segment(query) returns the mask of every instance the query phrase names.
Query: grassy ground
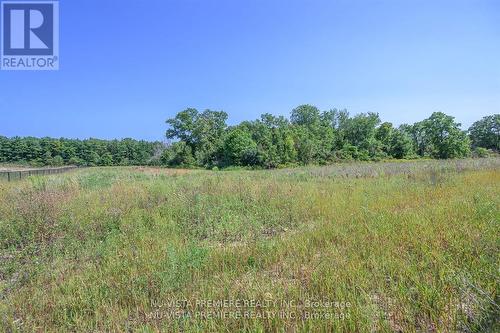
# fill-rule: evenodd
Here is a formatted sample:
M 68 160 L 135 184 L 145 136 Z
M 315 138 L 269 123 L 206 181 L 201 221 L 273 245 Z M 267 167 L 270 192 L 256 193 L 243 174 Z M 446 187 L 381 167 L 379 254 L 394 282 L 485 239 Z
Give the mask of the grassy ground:
M 0 331 L 90 332 L 94 331 L 277 332 L 285 331 L 386 332 L 492 332 L 499 329 L 500 159 L 373 164 L 359 164 L 271 171 L 242 171 L 228 172 L 159 170 L 143 168 L 91 168 L 67 174 L 0 184 Z

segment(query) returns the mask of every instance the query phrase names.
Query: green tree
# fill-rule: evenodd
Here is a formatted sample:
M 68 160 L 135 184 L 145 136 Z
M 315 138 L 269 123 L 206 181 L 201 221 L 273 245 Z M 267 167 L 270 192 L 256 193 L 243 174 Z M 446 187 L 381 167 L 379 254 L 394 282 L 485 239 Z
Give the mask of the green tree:
M 198 111 L 193 108 L 189 108 L 185 110 L 180 112 L 173 118 L 167 120 L 166 122 L 170 127 L 166 132 L 166 137 L 169 139 L 178 139 L 184 142 L 188 145 L 193 149 L 195 148 L 196 140 L 193 133 L 195 131 L 196 125 L 199 115 Z
M 412 125 L 404 124 L 400 126 L 400 130 L 410 136 L 412 140 L 414 149 L 416 154 L 422 157 L 430 156 L 432 147 L 428 139 L 429 139 L 425 132 L 425 123 L 422 121 L 416 123 Z
M 317 151 L 317 146 L 314 139 L 311 134 L 306 128 L 301 126 L 301 127 L 296 128 L 296 148 L 298 160 L 301 164 L 306 165 L 314 162 Z
M 77 157 L 71 157 L 68 162 L 69 165 L 80 166 L 86 165 L 85 164 L 85 162 L 81 159 Z
M 408 158 L 414 155 L 413 147 L 413 143 L 411 138 L 409 134 L 403 129 L 395 129 L 392 133 L 391 137 L 389 154 L 393 157 L 399 159 Z
M 190 148 L 196 160 L 197 165 L 202 166 L 209 166 L 217 164 L 217 155 L 223 143 L 223 137 L 227 126 L 226 123 L 228 116 L 226 112 L 220 111 L 205 110 L 201 115 L 196 109 L 190 108 L 179 113 L 173 118 L 166 121 L 170 127 L 165 134 L 168 139 L 178 139 L 187 144 Z
M 392 143 L 392 141 L 394 133 L 394 129 L 392 123 L 388 122 L 383 122 L 377 129 L 375 135 L 375 139 L 379 141 L 381 150 L 387 155 L 391 155 L 390 154 Z
M 455 122 L 454 117 L 445 114 L 441 112 L 435 112 L 427 119 L 422 122 L 422 127 L 426 142 L 430 144 L 430 148 L 431 156 L 435 158 L 445 159 L 450 158 L 464 157 L 470 154 L 470 141 L 465 132 L 460 129 L 460 124 Z
M 52 165 L 55 166 L 63 166 L 64 164 L 64 160 L 60 155 L 56 155 L 52 160 Z
M 86 161 L 88 166 L 98 166 L 100 162 L 100 158 L 99 154 L 95 151 L 91 150 L 86 157 Z
M 500 114 L 493 115 L 487 116 L 476 122 L 469 128 L 469 132 L 470 138 L 472 142 L 473 147 L 480 147 L 494 150 L 498 152 L 500 151 Z
M 194 166 L 195 162 L 192 152 L 191 148 L 188 144 L 183 141 L 174 143 L 166 149 L 163 153 L 161 159 L 164 164 L 171 166 L 176 166 L 189 167 Z
M 294 127 L 295 137 L 295 145 L 297 153 L 297 160 L 303 164 L 315 163 L 324 164 L 333 159 L 334 137 L 334 129 L 332 126 L 331 111 L 321 113 L 318 108 L 310 105 L 302 105 L 292 110 L 291 117 L 291 123 Z
M 301 105 L 291 111 L 291 123 L 295 125 L 304 126 L 311 128 L 313 128 L 319 124 L 321 118 L 319 109 L 314 106 L 310 105 Z
M 44 165 L 51 165 L 53 164 L 53 160 L 52 155 L 50 151 L 46 151 L 44 155 L 43 161 Z
M 100 165 L 103 166 L 109 166 L 113 165 L 113 158 L 111 154 L 112 153 L 106 152 L 101 156 L 100 161 Z
M 254 165 L 258 163 L 257 156 L 257 145 L 252 138 L 250 133 L 240 128 L 237 127 L 230 130 L 225 139 L 223 147 L 225 160 L 227 165 L 237 165 L 241 166 L 248 165 Z
M 200 114 L 196 122 L 193 134 L 195 139 L 195 147 L 194 154 L 198 165 L 201 166 L 210 167 L 217 164 L 218 153 L 223 144 L 223 139 L 225 131 L 227 127 L 226 122 L 228 117 L 227 113 L 220 111 L 205 110 L 204 112 Z
M 365 160 L 377 156 L 378 152 L 381 151 L 381 147 L 379 147 L 378 142 L 375 137 L 377 127 L 380 123 L 380 119 L 377 113 L 369 113 L 365 114 L 363 113 L 342 121 L 346 122 L 343 125 L 343 134 L 345 142 L 357 147 L 359 154 L 359 158 Z
M 277 141 L 279 140 L 279 135 L 278 137 L 279 130 L 274 122 L 275 120 L 274 116 L 267 114 L 261 116 L 261 120 L 243 122 L 240 126 L 244 127 L 252 136 L 253 141 L 257 144 L 256 158 L 259 165 L 266 168 L 273 168 L 278 166 L 281 164 L 282 158 L 281 154 L 279 154 Z
M 10 160 L 11 150 L 10 144 L 10 140 L 6 137 L 4 136 L 0 136 L 0 162 L 6 162 Z
M 263 114 L 257 124 L 259 135 L 255 136 L 255 132 L 252 132 L 254 139 L 258 145 L 259 159 L 264 167 L 268 168 L 273 167 L 277 167 L 281 165 L 285 165 L 292 164 L 297 162 L 297 152 L 295 145 L 294 131 L 288 119 L 282 116 L 276 117 L 270 114 Z
M 93 166 L 94 165 L 117 165 L 126 162 L 127 164 L 142 165 L 149 163 L 157 152 L 158 148 L 162 145 L 157 142 L 150 142 L 128 139 L 108 141 L 95 139 L 79 140 L 67 139 L 63 138 L 57 139 L 52 138 L 16 137 L 10 138 L 0 137 L 0 161 L 5 162 L 26 162 L 35 166 L 72 164 Z

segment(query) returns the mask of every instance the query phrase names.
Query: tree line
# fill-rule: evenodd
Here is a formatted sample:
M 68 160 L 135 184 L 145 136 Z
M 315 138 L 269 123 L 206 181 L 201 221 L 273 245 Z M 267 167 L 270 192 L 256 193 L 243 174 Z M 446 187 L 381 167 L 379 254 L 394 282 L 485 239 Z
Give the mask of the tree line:
M 177 141 L 167 147 L 161 158 L 162 163 L 171 166 L 211 168 L 215 167 L 244 166 L 267 168 L 298 165 L 317 164 L 321 165 L 346 160 L 376 161 L 386 159 L 408 159 L 424 157 L 442 159 L 467 157 L 473 154 L 481 156 L 500 151 L 500 114 L 485 117 L 474 123 L 468 131 L 463 131 L 453 117 L 440 112 L 435 112 L 428 118 L 412 125 L 404 124 L 396 128 L 390 122 L 382 122 L 377 113 L 364 113 L 352 116 L 345 110 L 334 109 L 321 112 L 317 107 L 310 105 L 302 105 L 292 110 L 290 118 L 264 114 L 256 121 L 245 121 L 235 126 L 227 126 L 228 114 L 222 111 L 207 110 L 203 112 L 190 108 L 178 113 L 175 117 L 165 121 L 169 126 L 165 137 Z
M 154 163 L 155 157 L 158 161 L 162 151 L 163 147 L 159 142 L 138 141 L 133 139 L 113 140 L 88 139 L 84 140 L 62 138 L 58 139 L 51 138 L 19 137 L 8 138 L 0 135 L 0 162 L 11 163 L 29 164 L 33 166 L 58 166 L 67 165 L 90 166 L 143 165 Z
M 387 159 L 409 159 L 425 157 L 442 159 L 467 157 L 472 155 L 483 156 L 500 151 L 500 114 L 487 116 L 473 124 L 468 131 L 463 131 L 453 117 L 440 112 L 433 113 L 429 118 L 411 125 L 407 123 L 395 128 L 390 122 L 382 122 L 377 113 L 363 113 L 352 116 L 345 110 L 333 109 L 324 112 L 312 105 L 302 105 L 293 109 L 289 118 L 264 113 L 258 120 L 242 122 L 234 126 L 227 126 L 228 115 L 223 111 L 206 110 L 202 112 L 192 108 L 180 112 L 174 117 L 166 121 L 168 128 L 166 137 L 171 143 L 140 141 L 132 139 L 112 140 L 86 139 L 88 140 L 0 136 L 0 163 L 27 163 L 34 166 L 54 165 L 104 166 L 127 165 L 164 165 L 172 167 L 185 167 L 222 168 L 234 166 L 261 168 L 273 168 L 298 165 L 317 164 L 321 165 L 346 160 L 375 161 Z

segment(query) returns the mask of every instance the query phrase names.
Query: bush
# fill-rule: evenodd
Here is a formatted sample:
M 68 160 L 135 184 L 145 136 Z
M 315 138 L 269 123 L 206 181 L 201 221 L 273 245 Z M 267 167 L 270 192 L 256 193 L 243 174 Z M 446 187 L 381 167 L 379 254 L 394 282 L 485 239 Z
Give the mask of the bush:
M 77 157 L 73 157 L 69 159 L 68 164 L 70 165 L 83 166 L 85 165 L 85 161 Z
M 195 161 L 193 156 L 191 147 L 184 142 L 180 141 L 173 144 L 164 151 L 161 157 L 161 160 L 164 165 L 171 166 L 190 167 L 194 165 Z
M 51 165 L 56 166 L 63 166 L 64 164 L 64 159 L 60 156 L 58 155 L 54 157 L 51 162 Z
M 489 157 L 492 153 L 492 151 L 485 148 L 479 147 L 477 147 L 473 152 L 473 157 L 478 158 L 484 158 Z

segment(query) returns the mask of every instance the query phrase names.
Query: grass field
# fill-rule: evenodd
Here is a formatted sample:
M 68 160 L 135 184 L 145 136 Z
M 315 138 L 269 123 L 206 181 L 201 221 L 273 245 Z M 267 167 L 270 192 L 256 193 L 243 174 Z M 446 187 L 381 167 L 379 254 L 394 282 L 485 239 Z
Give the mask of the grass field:
M 65 174 L 0 184 L 0 331 L 92 332 L 96 331 L 187 332 L 490 332 L 499 331 L 500 301 L 500 158 L 472 160 L 350 164 L 269 171 L 196 171 L 138 168 L 91 168 Z

